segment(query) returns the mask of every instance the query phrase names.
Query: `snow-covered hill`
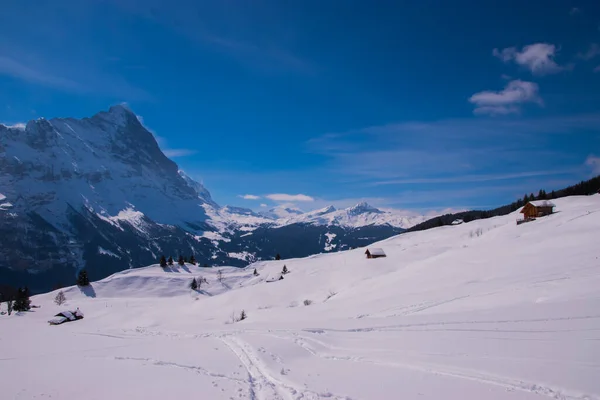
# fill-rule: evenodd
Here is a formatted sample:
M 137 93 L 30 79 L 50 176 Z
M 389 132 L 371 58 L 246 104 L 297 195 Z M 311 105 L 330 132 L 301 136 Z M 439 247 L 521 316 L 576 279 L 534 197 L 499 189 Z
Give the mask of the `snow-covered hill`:
M 189 265 L 164 271 L 157 265 L 115 274 L 82 291 L 73 287 L 64 290 L 68 303 L 60 308 L 51 302 L 56 292 L 33 297 L 33 303 L 42 307 L 20 316 L 0 316 L 2 326 L 0 376 L 7 377 L 0 386 L 1 398 L 97 398 L 164 399 L 201 393 L 202 398 L 219 399 L 543 399 L 600 399 L 600 291 L 600 251 L 596 243 L 600 233 L 600 195 L 556 199 L 556 214 L 516 226 L 517 214 L 400 235 L 375 244 L 387 253 L 387 258 L 368 260 L 360 249 L 290 260 L 258 262 L 244 269 L 224 268 L 205 269 Z M 85 319 L 60 326 L 48 326 L 45 321 L 61 309 L 81 307 Z M 185 288 L 191 278 L 203 276 L 208 281 L 197 293 Z M 243 309 L 249 318 L 232 323 Z M 278 281 L 284 264 L 291 272 Z
M 412 221 L 396 215 L 368 208 L 354 214 L 337 212 L 315 218 L 315 213 L 306 214 L 291 208 L 278 208 L 264 214 L 233 206 L 219 207 L 205 187 L 188 176 L 163 154 L 153 136 L 127 107 L 119 105 L 86 119 L 67 118 L 41 119 L 28 122 L 25 127 L 0 127 L 0 237 L 0 281 L 15 285 L 26 283 L 36 291 L 48 289 L 59 283 L 72 282 L 77 268 L 86 267 L 93 278 L 100 278 L 122 269 L 139 267 L 154 262 L 161 255 L 193 254 L 201 263 L 242 266 L 251 260 L 272 258 L 275 254 L 286 252 L 288 256 L 304 256 L 318 252 L 347 248 L 388 237 L 411 225 Z M 252 240 L 244 239 L 253 232 Z

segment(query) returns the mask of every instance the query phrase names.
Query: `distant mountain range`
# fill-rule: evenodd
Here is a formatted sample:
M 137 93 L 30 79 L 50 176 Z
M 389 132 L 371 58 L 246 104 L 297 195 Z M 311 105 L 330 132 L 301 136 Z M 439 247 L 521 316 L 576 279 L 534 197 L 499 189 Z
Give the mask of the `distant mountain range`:
M 332 206 L 306 213 L 297 209 L 281 207 L 258 213 L 248 209 L 230 206 L 219 207 L 205 187 L 188 176 L 163 154 L 152 134 L 141 124 L 136 115 L 124 106 L 113 106 L 106 112 L 101 112 L 90 118 L 77 119 L 71 118 L 41 119 L 29 121 L 24 128 L 0 126 L 0 237 L 0 282 L 19 286 L 27 283 L 34 291 L 46 290 L 60 284 L 72 284 L 77 269 L 85 267 L 93 281 L 120 270 L 147 265 L 154 262 L 162 255 L 194 255 L 201 264 L 243 266 L 254 260 L 272 258 L 278 253 L 285 257 L 295 257 L 365 245 L 389 237 L 426 220 L 425 216 L 407 216 L 375 208 L 365 203 L 339 211 Z

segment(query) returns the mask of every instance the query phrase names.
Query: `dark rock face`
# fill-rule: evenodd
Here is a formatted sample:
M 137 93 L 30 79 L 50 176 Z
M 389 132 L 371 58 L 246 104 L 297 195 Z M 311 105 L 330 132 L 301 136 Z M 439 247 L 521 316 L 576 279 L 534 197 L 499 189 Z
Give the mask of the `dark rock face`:
M 220 208 L 212 199 L 207 189 L 184 174 L 177 165 L 163 154 L 153 136 L 139 121 L 136 115 L 124 106 L 115 106 L 90 118 L 77 119 L 67 118 L 31 120 L 24 129 L 0 126 L 0 272 L 0 284 L 15 286 L 28 285 L 33 292 L 46 291 L 58 286 L 73 284 L 78 269 L 85 267 L 91 280 L 100 279 L 120 270 L 157 263 L 161 255 L 177 257 L 194 255 L 200 264 L 243 266 L 254 260 L 273 258 L 276 253 L 288 258 L 364 245 L 400 233 L 402 229 L 383 224 L 357 228 L 291 221 L 283 226 L 273 219 L 246 209 L 231 207 Z M 358 204 L 351 215 L 369 212 L 374 215 L 379 211 L 365 204 Z M 250 228 L 241 218 L 253 218 L 253 224 Z M 326 214 L 336 211 L 332 206 L 322 212 Z

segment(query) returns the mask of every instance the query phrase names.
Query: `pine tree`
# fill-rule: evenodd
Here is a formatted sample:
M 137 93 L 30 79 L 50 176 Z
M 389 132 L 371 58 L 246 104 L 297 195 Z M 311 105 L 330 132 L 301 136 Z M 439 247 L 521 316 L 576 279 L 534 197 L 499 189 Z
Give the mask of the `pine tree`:
M 282 274 L 287 274 L 289 272 L 286 265 L 284 265 L 282 270 Z
M 29 291 L 27 287 L 23 287 L 25 288 L 19 288 L 18 292 L 17 293 L 17 297 L 12 308 L 16 311 L 26 311 L 30 309 L 31 308 L 30 304 L 31 302 L 29 299 Z
M 183 266 L 185 264 L 185 260 L 184 260 L 183 256 L 180 255 L 178 260 L 178 264 L 181 266 Z
M 9 316 L 10 316 L 13 310 L 13 306 L 14 304 L 13 300 L 8 300 L 7 303 L 7 311 Z
M 247 317 L 247 313 L 246 315 L 245 310 L 242 310 L 240 314 L 239 321 L 245 320 Z
M 254 276 L 258 276 L 259 275 L 256 269 L 254 269 L 254 273 L 253 271 Z
M 276 260 L 281 260 L 281 257 L 279 253 L 277 253 L 275 259 Z
M 550 195 L 550 199 L 554 199 L 556 198 L 556 194 L 554 190 L 552 191 L 551 191 Z
M 193 254 L 190 258 L 190 263 L 194 265 L 196 265 L 196 261 L 194 256 Z
M 162 255 L 160 259 L 160 265 L 162 268 L 166 268 L 167 266 L 167 261 L 164 255 Z
M 174 262 L 172 257 L 171 256 L 169 257 L 167 262 L 169 266 L 172 266 Z
M 193 278 L 192 282 L 190 283 L 190 287 L 193 291 L 194 290 L 198 289 L 198 284 L 195 278 Z
M 534 201 L 535 199 L 535 197 L 532 192 L 529 197 L 529 201 Z
M 54 300 L 55 303 L 60 306 L 61 305 L 66 302 L 66 296 L 65 296 L 63 291 L 59 291 L 56 296 Z
M 88 277 L 87 272 L 85 269 L 81 269 L 79 273 L 77 279 L 77 285 L 82 287 L 90 285 L 90 282 Z
M 523 204 L 527 204 L 529 201 L 528 195 L 526 193 L 523 198 Z

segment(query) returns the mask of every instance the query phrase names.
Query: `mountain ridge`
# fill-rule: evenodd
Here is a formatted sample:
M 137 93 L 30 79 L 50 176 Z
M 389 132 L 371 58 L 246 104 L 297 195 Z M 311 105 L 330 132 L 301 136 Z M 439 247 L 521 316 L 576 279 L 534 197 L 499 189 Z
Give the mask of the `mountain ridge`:
M 277 253 L 296 257 L 364 245 L 403 232 L 408 220 L 370 208 L 350 219 L 347 212 L 330 207 L 315 213 L 287 208 L 287 218 L 282 219 L 234 206 L 220 207 L 205 187 L 190 177 L 162 152 L 154 136 L 128 107 L 117 105 L 86 118 L 42 118 L 30 121 L 23 127 L 0 127 L 0 234 L 7 238 L 0 246 L 0 278 L 17 285 L 30 282 L 32 289 L 47 289 L 55 284 L 71 282 L 77 269 L 88 268 L 91 279 L 99 279 L 111 273 L 152 263 L 162 255 L 194 255 L 202 264 L 242 266 L 254 260 L 272 258 Z

